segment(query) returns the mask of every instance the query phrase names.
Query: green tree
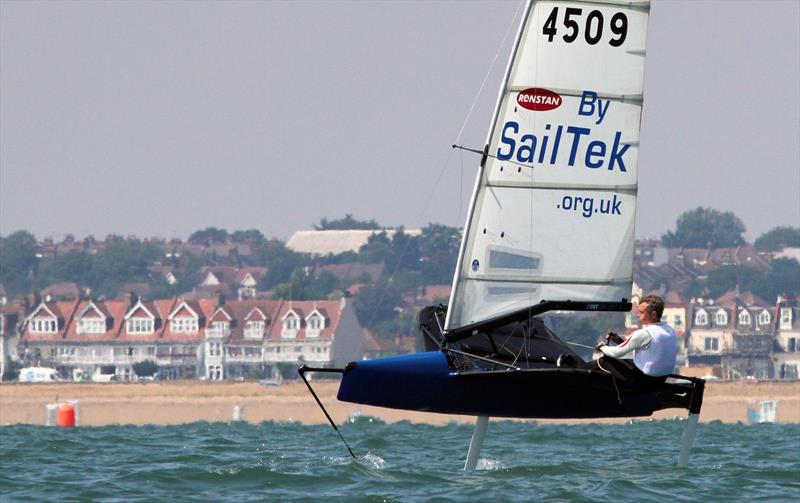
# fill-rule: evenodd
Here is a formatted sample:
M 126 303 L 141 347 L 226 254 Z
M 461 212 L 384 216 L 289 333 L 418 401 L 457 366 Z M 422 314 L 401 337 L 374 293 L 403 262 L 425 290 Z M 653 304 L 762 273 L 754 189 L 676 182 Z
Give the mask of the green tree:
M 146 244 L 134 239 L 122 240 L 110 242 L 104 250 L 98 253 L 93 257 L 91 271 L 89 275 L 89 285 L 96 294 L 111 297 L 115 296 L 123 285 L 130 282 L 144 282 L 148 280 L 147 266 L 161 257 L 161 251 L 156 245 Z
M 392 244 L 385 231 L 369 236 L 367 243 L 362 246 L 359 250 L 359 260 L 363 263 L 371 264 L 385 262 L 389 260 L 393 254 Z
M 224 229 L 213 227 L 209 227 L 197 231 L 191 234 L 188 240 L 190 243 L 195 244 L 207 245 L 213 242 L 222 243 L 226 242 L 228 235 L 227 231 Z
M 367 328 L 372 328 L 381 323 L 393 320 L 397 317 L 398 313 L 395 308 L 401 304 L 401 293 L 394 285 L 387 282 L 383 282 L 373 285 L 369 285 L 361 288 L 354 298 L 354 307 L 355 313 L 362 327 Z
M 313 226 L 315 230 L 356 230 L 379 229 L 382 227 L 373 219 L 367 220 L 358 220 L 348 213 L 342 218 L 329 221 L 327 218 L 322 218 L 319 223 Z
M 259 247 L 257 252 L 258 258 L 258 262 L 268 268 L 267 272 L 261 279 L 258 287 L 262 290 L 269 290 L 279 284 L 284 283 L 290 280 L 295 269 L 304 267 L 309 265 L 309 260 L 305 255 L 297 253 L 287 248 L 282 241 L 272 240 Z
M 320 296 L 314 289 L 312 285 L 312 280 L 306 272 L 304 268 L 297 268 L 292 273 L 290 281 L 280 285 L 274 290 L 273 299 L 296 300 L 312 300 L 316 299 Z
M 87 285 L 92 286 L 93 278 L 92 273 L 93 261 L 93 257 L 87 253 L 83 252 L 71 252 L 56 258 L 53 262 L 41 268 L 38 278 L 37 283 L 41 287 L 57 282 L 74 282 L 80 285 Z
M 255 229 L 249 229 L 247 230 L 238 230 L 233 232 L 231 236 L 234 242 L 241 243 L 255 243 L 253 244 L 263 243 L 265 238 L 263 234 L 259 230 Z
M 785 226 L 778 226 L 766 232 L 757 238 L 754 243 L 755 250 L 763 251 L 778 251 L 785 247 L 800 247 L 800 228 Z
M 0 280 L 13 294 L 26 293 L 32 286 L 32 280 L 35 276 L 37 263 L 36 254 L 36 239 L 32 234 L 26 231 L 17 231 L 4 238 L 0 244 Z
M 771 270 L 765 275 L 759 275 L 755 277 L 751 284 L 749 289 L 754 293 L 763 299 L 769 302 L 775 301 L 779 295 L 784 296 L 800 297 L 800 264 L 797 260 L 790 258 L 782 258 L 771 261 Z
M 132 364 L 132 367 L 136 375 L 140 377 L 150 377 L 154 375 L 158 370 L 158 366 L 156 362 L 152 360 L 146 360 Z
M 677 220 L 675 232 L 669 231 L 661 237 L 663 244 L 668 247 L 706 248 L 706 247 L 717 248 L 731 247 L 744 244 L 743 234 L 745 230 L 744 224 L 736 215 L 729 211 L 723 212 L 710 208 L 697 207 L 699 208 L 682 213 Z
M 431 223 L 423 229 L 420 238 L 420 251 L 423 277 L 423 281 L 427 284 L 440 284 L 449 283 L 453 276 L 457 260 L 461 237 L 461 231 L 454 227 Z
M 710 272 L 705 283 L 705 290 L 711 298 L 716 298 L 722 295 L 726 292 L 734 289 L 738 286 L 741 291 L 752 291 L 755 282 L 761 274 L 753 268 L 741 265 L 724 265 Z

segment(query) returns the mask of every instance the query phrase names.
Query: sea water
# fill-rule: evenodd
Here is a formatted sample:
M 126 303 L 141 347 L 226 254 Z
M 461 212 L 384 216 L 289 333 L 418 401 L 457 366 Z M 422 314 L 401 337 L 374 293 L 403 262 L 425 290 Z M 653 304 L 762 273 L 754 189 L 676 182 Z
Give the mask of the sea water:
M 389 424 L 361 415 L 339 427 L 357 457 L 353 460 L 329 424 L 309 426 L 288 422 L 242 423 L 197 423 L 173 426 L 113 426 L 64 429 L 22 425 L 0 427 L 0 499 L 3 503 L 17 501 L 242 501 L 337 501 L 360 502 L 407 501 L 463 502 L 468 501 L 738 501 L 800 501 L 800 424 L 743 424 L 701 423 L 688 468 L 675 467 L 684 420 L 634 421 L 628 424 L 541 425 L 531 422 L 491 421 L 477 471 L 466 472 L 462 469 L 473 426 L 453 423 L 440 427 L 402 422 Z

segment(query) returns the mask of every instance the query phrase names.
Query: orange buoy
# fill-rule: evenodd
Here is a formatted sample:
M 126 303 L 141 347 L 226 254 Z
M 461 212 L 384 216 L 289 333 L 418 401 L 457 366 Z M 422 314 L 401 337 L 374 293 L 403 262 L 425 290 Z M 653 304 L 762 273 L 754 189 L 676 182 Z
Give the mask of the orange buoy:
M 75 410 L 73 405 L 69 403 L 65 403 L 60 405 L 58 409 L 56 425 L 59 427 L 75 427 Z

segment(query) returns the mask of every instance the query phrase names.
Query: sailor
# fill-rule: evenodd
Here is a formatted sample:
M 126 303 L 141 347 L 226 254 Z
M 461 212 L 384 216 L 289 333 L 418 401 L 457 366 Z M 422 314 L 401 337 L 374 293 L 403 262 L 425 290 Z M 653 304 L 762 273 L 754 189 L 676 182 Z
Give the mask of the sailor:
M 676 335 L 672 327 L 661 321 L 664 307 L 664 301 L 656 294 L 643 297 L 638 305 L 638 315 L 642 328 L 632 333 L 628 338 L 623 340 L 610 332 L 606 343 L 598 344 L 596 349 L 603 354 L 601 358 L 591 363 L 590 367 L 598 368 L 626 381 L 643 384 L 657 384 L 663 382 L 668 374 L 672 374 L 676 363 L 677 349 Z M 616 339 L 620 343 L 613 347 L 607 343 Z

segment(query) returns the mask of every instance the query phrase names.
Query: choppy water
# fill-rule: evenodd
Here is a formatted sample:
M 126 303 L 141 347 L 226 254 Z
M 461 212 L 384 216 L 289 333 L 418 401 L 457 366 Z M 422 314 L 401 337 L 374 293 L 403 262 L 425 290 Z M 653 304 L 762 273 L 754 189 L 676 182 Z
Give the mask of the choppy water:
M 492 421 L 477 472 L 465 473 L 461 470 L 472 430 L 470 425 L 433 426 L 404 423 L 388 424 L 363 416 L 339 427 L 358 457 L 353 461 L 329 425 L 305 426 L 294 423 L 198 423 L 176 426 L 129 426 L 83 427 L 70 430 L 19 425 L 0 428 L 0 500 L 4 502 L 69 500 L 120 501 L 321 501 L 428 501 L 451 502 L 480 501 L 667 501 L 682 500 L 705 501 L 739 500 L 800 501 L 800 425 L 751 425 L 701 424 L 688 470 L 675 467 L 683 421 L 646 421 L 623 425 L 585 425 L 561 426 Z

